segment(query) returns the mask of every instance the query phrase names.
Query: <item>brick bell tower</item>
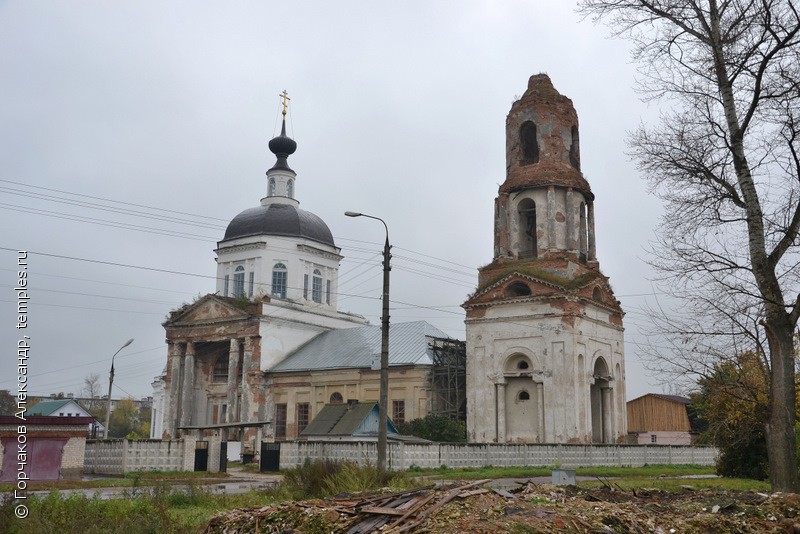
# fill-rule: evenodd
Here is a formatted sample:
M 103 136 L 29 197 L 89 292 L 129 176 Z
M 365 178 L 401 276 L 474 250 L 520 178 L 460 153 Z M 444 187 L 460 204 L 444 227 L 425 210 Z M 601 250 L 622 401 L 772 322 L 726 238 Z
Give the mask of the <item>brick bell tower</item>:
M 581 171 L 578 120 L 571 100 L 558 92 L 546 74 L 532 75 L 525 94 L 513 104 L 506 120 L 506 178 L 495 199 L 494 260 L 479 270 L 478 287 L 465 303 L 467 343 L 467 429 L 470 442 L 533 443 L 614 443 L 626 437 L 623 312 L 607 278 L 601 272 L 596 258 L 593 193 Z

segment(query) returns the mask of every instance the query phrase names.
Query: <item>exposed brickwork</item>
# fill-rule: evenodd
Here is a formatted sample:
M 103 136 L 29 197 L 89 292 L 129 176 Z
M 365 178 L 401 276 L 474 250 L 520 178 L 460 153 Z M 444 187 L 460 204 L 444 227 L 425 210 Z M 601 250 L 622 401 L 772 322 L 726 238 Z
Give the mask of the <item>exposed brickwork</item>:
M 478 288 L 463 305 L 466 311 L 467 351 L 467 440 L 474 442 L 522 443 L 549 442 L 574 443 L 613 443 L 626 437 L 624 371 L 623 310 L 595 257 L 594 196 L 581 172 L 577 116 L 570 99 L 559 94 L 546 75 L 531 76 L 526 93 L 513 104 L 506 121 L 507 175 L 495 198 L 494 261 L 479 269 Z
M 502 194 L 532 187 L 555 185 L 570 187 L 591 195 L 591 188 L 579 170 L 573 167 L 570 158 L 573 127 L 578 128 L 578 119 L 571 100 L 556 91 L 549 78 L 545 74 L 533 75 L 529 80 L 528 88 L 521 98 L 513 104 L 507 118 L 508 141 L 506 151 L 507 177 L 499 189 Z M 526 164 L 518 133 L 526 121 L 536 122 L 537 127 L 540 152 L 539 162 Z M 578 152 L 575 156 L 579 165 L 580 157 Z

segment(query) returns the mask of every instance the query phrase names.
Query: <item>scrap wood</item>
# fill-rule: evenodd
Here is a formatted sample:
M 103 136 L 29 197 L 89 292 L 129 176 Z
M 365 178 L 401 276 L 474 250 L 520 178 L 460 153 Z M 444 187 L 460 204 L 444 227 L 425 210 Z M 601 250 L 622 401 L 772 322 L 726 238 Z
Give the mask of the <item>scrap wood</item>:
M 481 489 L 470 490 L 462 492 L 458 494 L 458 498 L 462 498 L 461 499 L 476 495 L 483 494 L 483 493 L 487 493 L 491 490 L 481 488 Z
M 392 519 L 396 517 L 395 524 L 404 520 L 415 512 L 429 500 L 430 496 L 416 496 L 421 489 L 395 494 L 391 500 L 384 506 L 367 505 L 358 507 L 358 513 L 373 514 L 372 516 L 351 527 L 347 534 L 360 534 L 373 531 L 383 526 Z M 371 502 L 385 502 L 385 500 L 377 501 L 372 498 Z
M 424 510 L 418 514 L 417 519 L 413 522 L 403 526 L 397 530 L 398 533 L 408 531 L 415 528 L 423 522 L 428 515 L 439 509 L 459 495 L 463 490 L 482 485 L 491 481 L 491 479 L 482 479 L 469 484 L 452 489 L 445 494 L 443 498 L 430 507 Z
M 420 499 L 417 505 L 407 510 L 405 514 L 397 519 L 389 526 L 389 530 L 386 532 L 391 532 L 393 528 L 397 527 L 399 525 L 415 513 L 436 496 L 434 491 L 425 497 Z
M 426 486 L 389 494 L 384 494 L 374 497 L 357 501 L 356 506 L 372 504 L 382 501 L 388 501 L 394 498 L 409 495 L 414 495 L 426 491 L 435 487 L 435 484 Z
M 378 514 L 400 516 L 404 515 L 405 511 L 399 508 L 371 506 L 366 506 L 359 509 L 360 513 L 374 514 Z

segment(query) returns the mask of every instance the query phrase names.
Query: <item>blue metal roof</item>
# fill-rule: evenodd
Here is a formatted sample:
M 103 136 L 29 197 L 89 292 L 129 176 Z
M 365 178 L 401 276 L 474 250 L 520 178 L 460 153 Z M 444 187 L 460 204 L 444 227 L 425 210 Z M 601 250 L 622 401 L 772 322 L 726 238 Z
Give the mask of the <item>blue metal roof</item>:
M 344 368 L 370 368 L 374 359 L 380 355 L 381 347 L 381 326 L 369 326 L 332 330 L 320 334 L 304 345 L 288 355 L 270 370 L 278 372 Z M 412 365 L 432 365 L 433 353 L 429 346 L 429 338 L 450 338 L 447 334 L 425 321 L 391 324 L 389 331 L 389 366 Z

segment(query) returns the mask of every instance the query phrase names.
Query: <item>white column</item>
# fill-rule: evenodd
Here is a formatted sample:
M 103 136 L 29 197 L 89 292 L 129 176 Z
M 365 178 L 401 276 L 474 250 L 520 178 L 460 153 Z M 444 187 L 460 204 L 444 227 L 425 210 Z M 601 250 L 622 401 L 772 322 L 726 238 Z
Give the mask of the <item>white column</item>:
M 613 390 L 607 387 L 602 389 L 601 388 L 602 403 L 603 437 L 602 435 L 603 443 L 612 443 L 613 441 L 612 410 L 612 405 L 613 401 L 612 394 Z
M 554 186 L 549 186 L 547 192 L 547 218 L 546 222 L 547 234 L 547 248 L 551 251 L 556 251 L 557 249 L 555 225 L 555 214 L 556 210 L 555 203 L 555 190 Z
M 165 404 L 162 415 L 164 431 L 171 439 L 175 438 L 176 432 L 176 425 L 179 420 L 179 410 L 182 374 L 181 365 L 181 348 L 179 344 L 175 342 L 169 342 L 168 347 L 168 355 L 170 368 L 169 372 L 170 380 L 165 393 Z
M 186 346 L 186 352 L 184 358 L 183 388 L 182 392 L 181 413 L 180 421 L 182 426 L 189 426 L 192 422 L 192 417 L 194 408 L 193 404 L 194 390 L 194 370 L 195 364 L 194 345 L 192 341 L 187 341 Z
M 251 337 L 244 338 L 244 349 L 242 357 L 241 393 L 241 409 L 240 418 L 241 422 L 248 422 L 251 420 L 250 393 L 250 384 L 248 378 L 249 371 L 252 364 L 252 350 L 253 342 Z
M 538 442 L 542 443 L 546 442 L 545 435 L 545 418 L 544 395 L 544 383 L 539 382 L 535 384 L 535 393 L 537 397 L 538 411 Z
M 496 421 L 497 419 L 497 443 L 504 443 L 506 440 L 506 385 L 504 381 L 496 384 L 497 408 Z
M 591 201 L 587 203 L 588 235 L 588 261 L 596 261 L 596 251 L 595 230 L 594 213 L 593 202 Z
M 239 340 L 235 338 L 230 340 L 228 371 L 227 400 L 226 423 L 235 422 L 236 418 L 236 407 L 237 393 L 239 385 L 238 376 L 237 372 L 239 363 Z

